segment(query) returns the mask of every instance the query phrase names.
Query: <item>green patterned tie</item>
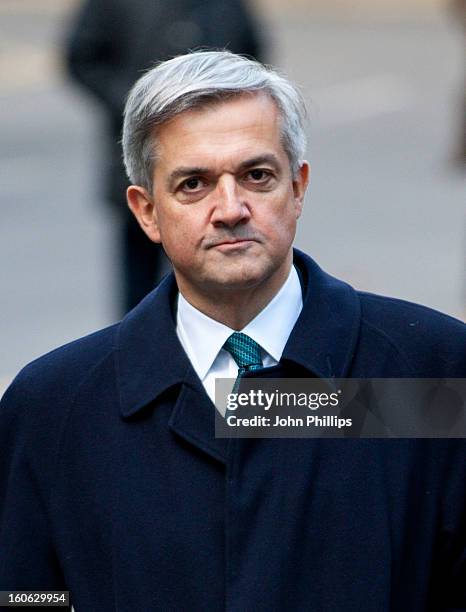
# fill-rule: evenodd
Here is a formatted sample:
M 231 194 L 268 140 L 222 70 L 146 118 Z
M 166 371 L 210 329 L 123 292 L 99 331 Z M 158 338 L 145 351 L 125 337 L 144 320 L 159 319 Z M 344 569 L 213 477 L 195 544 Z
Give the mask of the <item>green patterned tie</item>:
M 230 353 L 238 366 L 238 376 L 234 386 L 233 392 L 236 392 L 239 386 L 239 382 L 241 377 L 245 372 L 259 369 L 263 367 L 261 355 L 261 348 L 254 340 L 245 334 L 239 332 L 235 332 L 228 338 L 223 347 L 226 350 Z

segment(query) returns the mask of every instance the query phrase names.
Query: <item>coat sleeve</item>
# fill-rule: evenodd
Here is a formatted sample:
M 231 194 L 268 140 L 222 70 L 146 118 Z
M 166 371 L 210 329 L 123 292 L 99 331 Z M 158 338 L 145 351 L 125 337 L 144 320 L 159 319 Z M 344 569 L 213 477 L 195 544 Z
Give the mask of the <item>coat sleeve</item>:
M 19 375 L 6 392 L 0 403 L 0 590 L 68 590 L 58 562 L 52 535 L 51 518 L 48 509 L 51 481 L 51 471 L 56 446 L 53 432 L 44 431 L 42 427 L 48 421 L 37 417 L 40 410 L 34 410 L 26 382 Z

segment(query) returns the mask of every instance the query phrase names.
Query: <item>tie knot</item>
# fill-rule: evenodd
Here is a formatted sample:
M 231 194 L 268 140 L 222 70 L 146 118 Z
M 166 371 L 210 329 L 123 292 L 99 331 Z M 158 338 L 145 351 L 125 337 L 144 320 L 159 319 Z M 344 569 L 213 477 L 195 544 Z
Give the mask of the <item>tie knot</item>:
M 239 332 L 235 332 L 226 341 L 223 348 L 230 353 L 240 369 L 249 370 L 254 370 L 262 367 L 261 349 L 258 343 L 257 343 L 247 335 Z

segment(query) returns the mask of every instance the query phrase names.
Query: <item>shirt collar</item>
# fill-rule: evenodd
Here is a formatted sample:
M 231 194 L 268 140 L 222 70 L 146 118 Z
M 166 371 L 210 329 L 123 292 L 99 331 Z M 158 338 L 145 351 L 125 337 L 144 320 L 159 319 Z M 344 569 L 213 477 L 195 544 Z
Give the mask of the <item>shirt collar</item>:
M 275 361 L 279 361 L 289 336 L 299 316 L 303 305 L 301 288 L 298 276 L 293 265 L 287 279 L 279 291 L 264 309 L 241 331 L 249 336 L 259 344 Z M 178 299 L 177 320 L 177 333 L 181 343 L 200 379 L 204 379 L 228 337 L 235 331 L 227 326 L 205 315 L 190 304 L 180 292 Z
M 176 330 L 178 337 L 196 372 L 201 380 L 203 380 L 226 340 L 234 332 L 230 328 L 219 322 L 207 316 L 193 306 L 179 293 L 178 297 L 177 320 Z
M 296 269 L 292 265 L 288 278 L 280 290 L 269 303 L 242 331 L 254 340 L 270 355 L 278 362 L 282 355 L 285 346 L 303 307 L 302 290 Z

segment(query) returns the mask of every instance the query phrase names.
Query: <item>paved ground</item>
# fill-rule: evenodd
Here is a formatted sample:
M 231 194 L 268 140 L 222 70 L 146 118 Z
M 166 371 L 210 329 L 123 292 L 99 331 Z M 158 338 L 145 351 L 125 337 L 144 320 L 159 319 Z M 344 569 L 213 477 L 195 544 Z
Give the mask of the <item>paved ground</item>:
M 298 245 L 312 253 L 328 270 L 365 289 L 421 302 L 459 317 L 465 316 L 464 254 L 464 177 L 448 166 L 455 135 L 455 106 L 461 81 L 461 38 L 444 13 L 432 11 L 418 17 L 400 12 L 385 19 L 361 9 L 357 14 L 300 10 L 289 16 L 275 5 L 267 12 L 274 60 L 300 82 L 311 104 L 309 157 L 312 163 L 313 178 L 298 236 Z M 99 150 L 98 109 L 61 78 L 58 56 L 64 21 L 63 3 L 46 0 L 43 12 L 37 9 L 39 2 L 5 2 L 0 9 L 0 61 L 1 85 L 0 126 L 1 194 L 0 255 L 0 379 L 4 385 L 25 362 L 54 347 L 115 320 L 114 220 L 95 198 Z

